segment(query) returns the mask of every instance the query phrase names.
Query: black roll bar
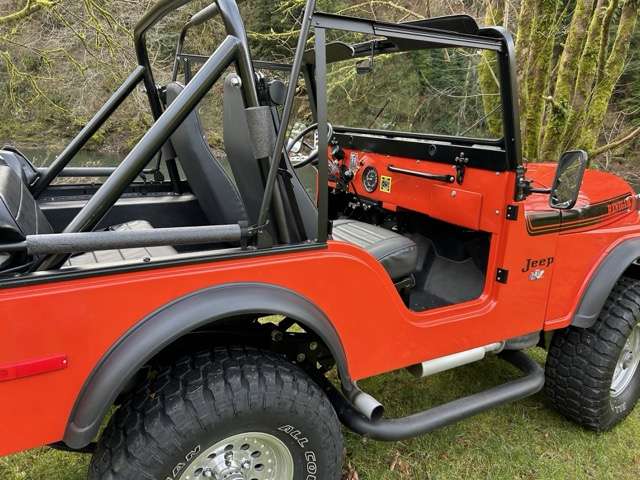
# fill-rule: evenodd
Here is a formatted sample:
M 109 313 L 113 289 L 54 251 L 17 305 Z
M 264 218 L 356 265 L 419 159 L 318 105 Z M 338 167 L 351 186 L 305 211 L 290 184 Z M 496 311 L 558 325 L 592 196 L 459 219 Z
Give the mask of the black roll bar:
M 62 171 L 86 143 L 115 111 L 142 80 L 145 70 L 143 66 L 138 66 L 128 77 L 125 81 L 113 94 L 93 117 L 46 170 L 42 174 L 32 188 L 33 197 L 37 199 L 40 195 Z
M 167 109 L 116 169 L 103 185 L 89 201 L 85 207 L 66 228 L 64 232 L 76 232 L 93 228 L 131 182 L 161 147 L 175 130 L 195 107 L 234 59 L 241 42 L 233 36 L 228 36 L 195 76 L 192 81 Z
M 170 13 L 180 7 L 192 1 L 193 0 L 160 0 L 149 9 L 136 25 L 134 29 L 134 44 L 139 65 L 144 68 L 144 82 L 152 113 L 155 121 L 162 115 L 162 104 L 158 94 L 151 67 L 148 52 L 146 45 L 146 32 Z
M 201 24 L 219 14 L 221 17 L 228 35 L 234 36 L 240 40 L 241 48 L 236 62 L 239 74 L 243 80 L 242 86 L 246 107 L 259 107 L 258 93 L 255 83 L 255 78 L 246 31 L 237 3 L 245 0 L 216 0 L 215 2 L 193 15 L 183 27 L 177 43 L 176 56 L 172 76 L 173 80 L 177 79 L 178 58 L 181 54 L 188 29 Z M 140 45 L 136 44 L 136 49 L 145 51 L 145 58 L 148 63 L 148 57 L 144 43 L 144 35 L 140 39 Z M 159 18 L 147 27 L 148 29 L 172 10 L 162 10 L 158 11 Z M 181 5 L 188 2 L 182 0 L 171 0 Z M 157 98 L 157 92 L 153 93 Z M 138 59 L 142 58 L 139 53 Z
M 242 42 L 234 36 L 228 36 L 198 72 L 184 90 L 157 120 L 138 143 L 65 229 L 63 233 L 80 232 L 90 230 L 96 226 L 129 185 L 196 106 L 227 68 L 236 58 Z M 61 261 L 61 257 L 50 257 L 40 264 L 39 270 L 55 267 Z
M 103 250 L 161 246 L 170 245 L 174 246 L 240 242 L 247 239 L 248 230 L 239 224 L 224 225 L 160 228 L 149 230 L 127 231 L 110 231 L 44 234 L 32 235 L 27 236 L 25 241 L 11 246 L 16 250 L 18 245 L 23 246 L 28 255 L 57 254 L 69 254 Z M 0 250 L 4 250 L 6 246 L 1 246 Z
M 270 167 L 265 187 L 265 191 L 258 218 L 258 225 L 264 225 L 267 221 L 276 181 L 281 160 L 282 160 L 285 137 L 292 112 L 295 98 L 295 94 L 298 82 L 298 78 L 301 72 L 306 42 L 309 35 L 316 3 L 315 0 L 307 0 L 305 7 L 301 29 L 297 44 L 296 51 L 292 66 L 289 84 L 288 85 L 285 103 L 274 149 L 270 161 Z M 326 169 L 326 165 L 320 165 L 319 170 Z

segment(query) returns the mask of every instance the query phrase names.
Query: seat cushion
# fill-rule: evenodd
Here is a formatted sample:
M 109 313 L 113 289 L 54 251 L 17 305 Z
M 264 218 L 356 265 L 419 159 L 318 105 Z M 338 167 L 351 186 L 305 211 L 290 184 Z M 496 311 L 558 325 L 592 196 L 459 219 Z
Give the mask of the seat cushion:
M 332 239 L 347 242 L 358 246 L 366 250 L 378 260 L 387 271 L 393 280 L 399 280 L 408 276 L 416 270 L 418 257 L 418 248 L 413 240 L 390 230 L 366 223 L 348 219 L 341 219 L 333 222 Z
M 172 246 L 158 246 L 154 247 L 145 247 L 96 251 L 73 256 L 65 263 L 64 267 L 93 265 L 101 263 L 110 263 L 131 260 L 138 260 L 142 261 L 150 258 L 176 255 L 177 251 Z M 136 220 L 108 228 L 113 231 L 144 230 L 153 229 L 152 225 L 148 222 L 143 220 Z

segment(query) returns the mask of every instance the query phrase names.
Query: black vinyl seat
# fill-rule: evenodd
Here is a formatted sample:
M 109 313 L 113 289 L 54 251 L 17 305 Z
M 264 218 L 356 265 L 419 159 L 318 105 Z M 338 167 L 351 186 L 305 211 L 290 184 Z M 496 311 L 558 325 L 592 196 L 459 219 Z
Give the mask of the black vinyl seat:
M 345 219 L 340 219 L 333 222 L 332 239 L 347 242 L 363 248 L 379 261 L 394 281 L 398 281 L 411 275 L 417 269 L 418 255 L 418 248 L 415 242 L 409 238 L 387 229 L 355 220 Z
M 52 227 L 16 170 L 10 166 L 0 163 L 0 243 L 17 243 L 25 240 L 28 235 L 48 234 L 55 233 Z M 173 247 L 135 248 L 92 252 L 71 256 L 64 267 L 94 264 L 126 260 L 138 260 L 142 261 L 148 258 L 173 255 L 177 253 Z M 19 265 L 27 261 L 24 254 L 0 254 L 0 268 L 11 268 Z M 146 229 L 153 228 L 147 221 L 135 220 L 110 228 L 116 231 Z

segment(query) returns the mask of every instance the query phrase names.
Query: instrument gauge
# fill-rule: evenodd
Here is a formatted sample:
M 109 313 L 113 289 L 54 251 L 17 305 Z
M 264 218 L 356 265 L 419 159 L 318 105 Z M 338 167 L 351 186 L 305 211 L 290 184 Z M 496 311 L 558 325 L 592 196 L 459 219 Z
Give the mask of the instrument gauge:
M 370 166 L 365 168 L 362 176 L 362 180 L 363 186 L 367 192 L 371 193 L 375 191 L 378 185 L 379 177 L 377 170 L 374 167 Z

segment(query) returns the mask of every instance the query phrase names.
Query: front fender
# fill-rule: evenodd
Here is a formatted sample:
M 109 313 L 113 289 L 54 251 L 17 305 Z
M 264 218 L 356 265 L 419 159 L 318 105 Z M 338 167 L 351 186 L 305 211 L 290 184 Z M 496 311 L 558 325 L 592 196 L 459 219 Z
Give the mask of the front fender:
M 97 434 L 103 419 L 121 391 L 140 369 L 162 349 L 195 329 L 235 315 L 256 314 L 281 314 L 294 319 L 316 333 L 325 343 L 334 357 L 343 384 L 348 385 L 350 380 L 345 353 L 338 334 L 325 314 L 309 300 L 290 290 L 274 285 L 258 283 L 234 283 L 204 289 L 177 299 L 145 317 L 120 338 L 102 358 L 85 383 L 76 401 L 68 421 L 63 441 L 71 448 L 78 449 L 88 445 Z
M 594 325 L 606 301 L 618 280 L 634 261 L 640 258 L 640 238 L 632 238 L 621 243 L 608 253 L 595 272 L 591 279 L 587 288 L 583 294 L 578 308 L 572 320 L 571 325 L 582 328 L 588 328 Z

